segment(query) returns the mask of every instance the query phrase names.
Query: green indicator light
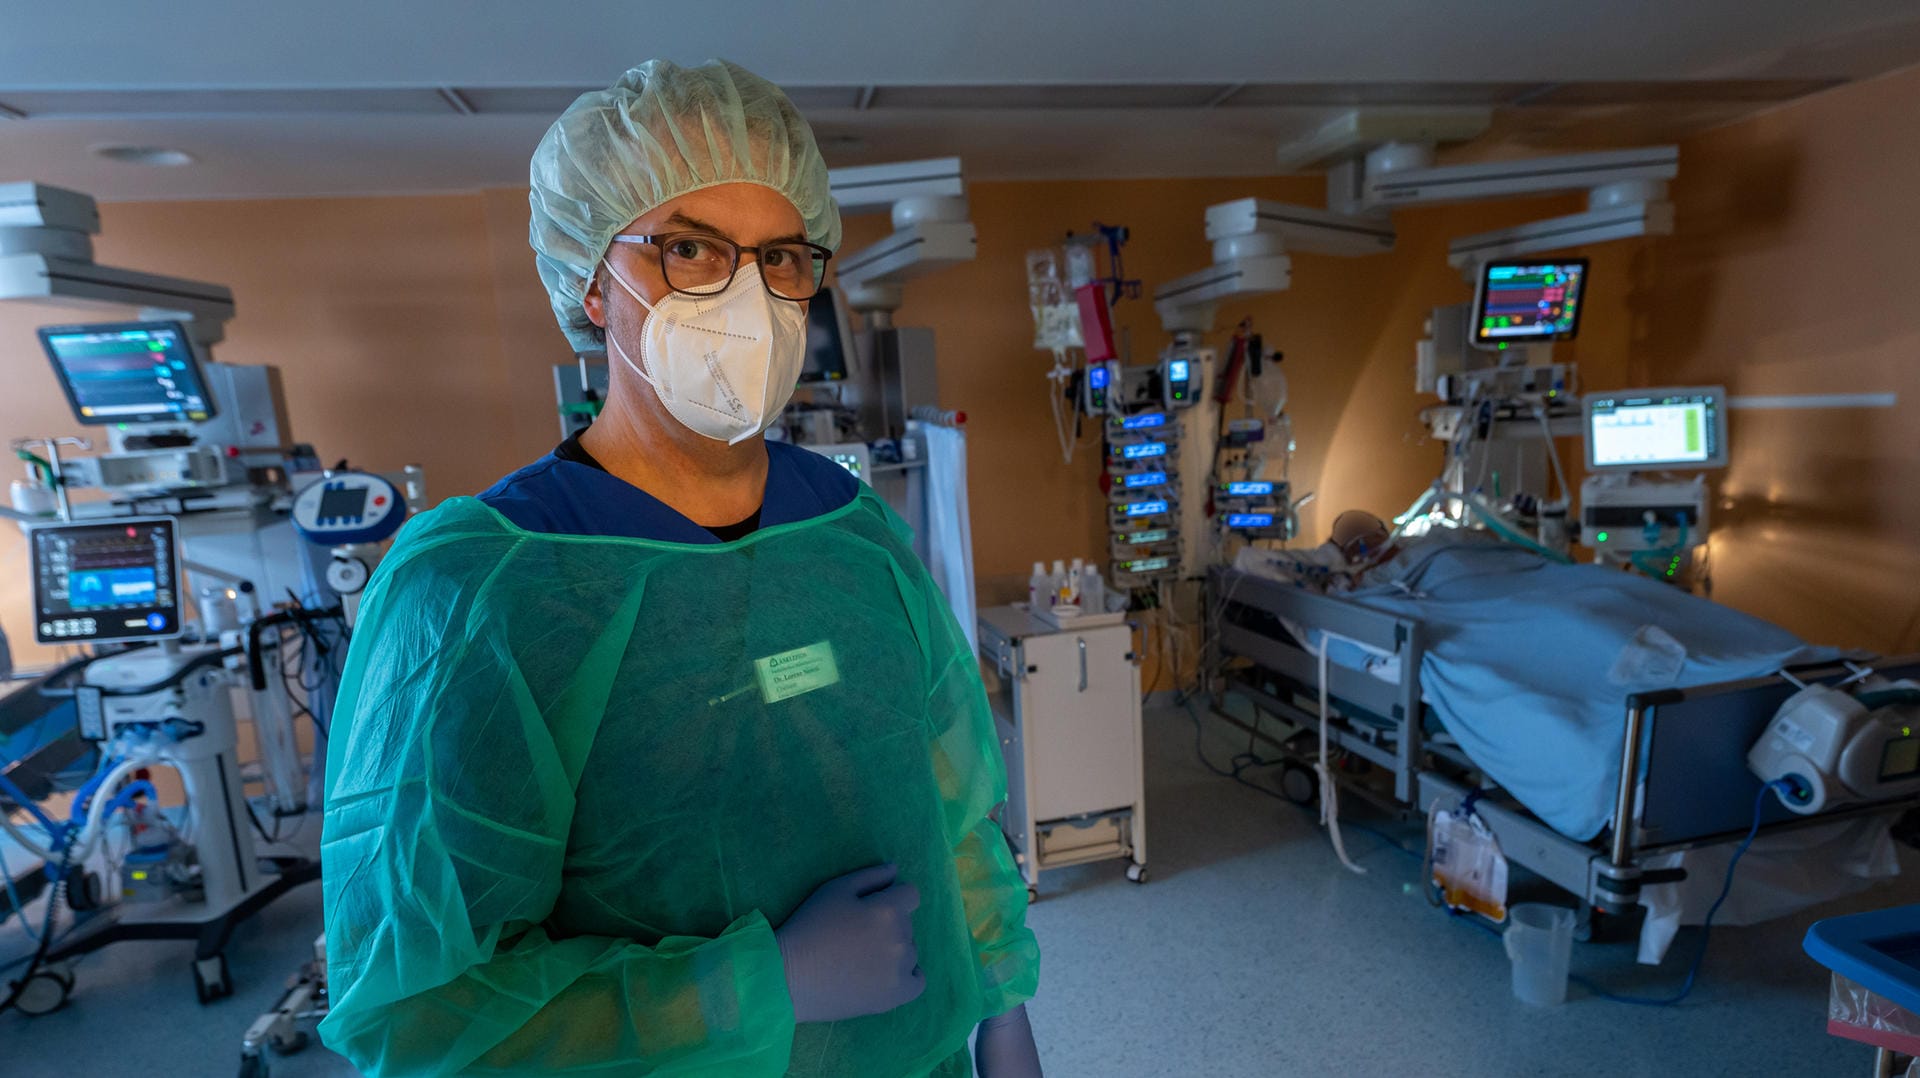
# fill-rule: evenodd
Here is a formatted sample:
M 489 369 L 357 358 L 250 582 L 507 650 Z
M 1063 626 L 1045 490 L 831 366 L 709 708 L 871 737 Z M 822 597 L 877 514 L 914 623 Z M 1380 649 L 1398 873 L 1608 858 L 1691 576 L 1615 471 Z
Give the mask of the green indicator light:
M 1609 540 L 1609 533 L 1603 531 L 1596 534 L 1596 541 L 1603 543 Z
M 1911 728 L 1903 726 L 1901 731 L 1902 737 L 1908 737 L 1912 736 Z

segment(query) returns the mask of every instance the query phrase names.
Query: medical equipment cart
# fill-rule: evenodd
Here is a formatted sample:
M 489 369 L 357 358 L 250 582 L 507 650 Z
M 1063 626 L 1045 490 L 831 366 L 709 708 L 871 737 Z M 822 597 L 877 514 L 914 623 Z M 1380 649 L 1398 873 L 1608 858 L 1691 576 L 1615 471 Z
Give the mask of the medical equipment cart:
M 978 619 L 980 653 L 999 672 L 1001 688 L 990 697 L 1008 774 L 1009 795 L 1001 820 L 1033 898 L 1043 871 L 1109 859 L 1127 860 L 1126 878 L 1140 884 L 1147 878 L 1140 674 L 1131 631 L 1122 614 L 1091 614 L 1053 624 L 1015 605 L 983 609 Z

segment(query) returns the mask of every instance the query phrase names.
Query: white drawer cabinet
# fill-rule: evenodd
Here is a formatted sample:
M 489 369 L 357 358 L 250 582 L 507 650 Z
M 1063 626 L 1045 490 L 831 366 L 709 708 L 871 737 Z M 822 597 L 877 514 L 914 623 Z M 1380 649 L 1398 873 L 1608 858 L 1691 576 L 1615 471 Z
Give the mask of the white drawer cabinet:
M 1128 861 L 1127 877 L 1139 883 L 1147 878 L 1139 668 L 1132 649 L 1132 631 L 1125 623 L 1057 628 L 1017 607 L 988 608 L 979 614 L 979 639 L 983 657 L 1000 672 L 1001 689 L 991 699 L 1008 774 L 1009 798 L 1001 820 L 1031 891 L 1037 891 L 1041 871 L 1110 858 Z

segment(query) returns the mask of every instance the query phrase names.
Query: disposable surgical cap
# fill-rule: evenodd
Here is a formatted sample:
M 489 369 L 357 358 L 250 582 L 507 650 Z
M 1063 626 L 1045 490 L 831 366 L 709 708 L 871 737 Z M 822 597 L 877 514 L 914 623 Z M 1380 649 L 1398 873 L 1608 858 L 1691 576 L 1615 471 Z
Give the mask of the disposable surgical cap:
M 616 232 L 661 204 L 692 191 L 725 183 L 755 183 L 781 193 L 800 212 L 808 239 L 833 250 L 841 240 L 841 222 L 830 195 L 827 170 L 808 124 L 778 87 L 736 65 L 714 60 L 690 69 L 656 59 L 629 70 L 612 88 L 582 95 L 551 126 L 536 149 L 530 165 L 530 242 L 556 318 L 577 352 L 599 351 L 601 339 L 582 307 L 587 284 Z

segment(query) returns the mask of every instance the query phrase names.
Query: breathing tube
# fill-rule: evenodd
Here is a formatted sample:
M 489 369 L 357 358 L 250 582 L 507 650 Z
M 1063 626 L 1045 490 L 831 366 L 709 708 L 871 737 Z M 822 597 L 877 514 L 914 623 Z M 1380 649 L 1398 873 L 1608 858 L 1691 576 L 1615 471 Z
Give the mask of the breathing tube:
M 1572 559 L 1566 555 L 1545 547 L 1511 527 L 1477 497 L 1442 490 L 1436 485 L 1420 498 L 1410 510 L 1400 518 L 1389 542 L 1397 540 L 1411 522 L 1435 504 L 1445 502 L 1459 502 L 1494 534 L 1505 540 L 1550 560 L 1563 564 L 1572 564 Z

